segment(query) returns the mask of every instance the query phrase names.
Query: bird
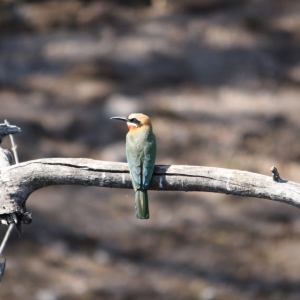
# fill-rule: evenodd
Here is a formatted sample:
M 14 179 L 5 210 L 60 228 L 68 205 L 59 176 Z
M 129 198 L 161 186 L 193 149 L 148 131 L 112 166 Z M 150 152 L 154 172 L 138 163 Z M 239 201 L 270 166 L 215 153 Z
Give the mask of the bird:
M 4 167 L 5 167 L 9 166 L 13 164 L 13 157 L 10 151 L 7 150 L 2 148 L 1 146 L 0 149 L 0 169 Z
M 112 117 L 110 118 L 120 120 L 126 122 L 129 130 L 126 136 L 126 156 L 132 181 L 133 187 L 135 191 L 135 199 L 136 217 L 139 219 L 149 219 L 149 212 L 148 195 L 147 190 L 154 171 L 156 155 L 156 138 L 153 132 L 152 125 L 149 117 L 141 113 L 133 113 L 126 117 Z
M 4 167 L 5 167 L 9 166 L 13 164 L 13 157 L 10 151 L 4 149 L 0 146 L 0 169 Z M 2 143 L 3 138 L 4 134 L 0 133 L 0 144 Z
M 1 123 L 0 126 L 0 144 L 2 143 L 2 139 L 6 136 L 10 134 L 14 134 L 22 131 L 21 130 L 19 127 L 12 125 Z M 12 154 L 8 150 L 4 149 L 0 146 L 0 169 L 4 167 L 5 167 L 9 166 L 13 164 L 13 158 Z

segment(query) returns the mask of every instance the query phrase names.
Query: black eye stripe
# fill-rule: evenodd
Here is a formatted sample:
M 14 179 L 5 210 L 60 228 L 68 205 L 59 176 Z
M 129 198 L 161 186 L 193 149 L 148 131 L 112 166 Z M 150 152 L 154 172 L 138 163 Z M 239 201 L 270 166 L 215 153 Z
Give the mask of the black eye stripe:
M 133 118 L 129 120 L 131 122 L 136 124 L 140 124 L 140 120 L 139 122 L 136 118 Z

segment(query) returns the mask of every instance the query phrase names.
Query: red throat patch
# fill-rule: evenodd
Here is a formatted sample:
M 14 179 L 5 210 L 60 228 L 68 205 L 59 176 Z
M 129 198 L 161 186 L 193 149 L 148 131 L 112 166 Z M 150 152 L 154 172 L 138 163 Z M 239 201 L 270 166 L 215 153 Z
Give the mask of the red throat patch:
M 128 125 L 128 127 L 129 131 L 137 128 L 136 126 L 132 125 Z

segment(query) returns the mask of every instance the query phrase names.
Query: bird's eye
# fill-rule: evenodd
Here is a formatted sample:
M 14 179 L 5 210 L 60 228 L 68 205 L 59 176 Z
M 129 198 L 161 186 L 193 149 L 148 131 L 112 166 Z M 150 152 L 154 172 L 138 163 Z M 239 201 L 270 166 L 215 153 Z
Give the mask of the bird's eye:
M 137 124 L 140 122 L 135 118 L 131 118 L 133 119 L 130 119 L 130 122 Z

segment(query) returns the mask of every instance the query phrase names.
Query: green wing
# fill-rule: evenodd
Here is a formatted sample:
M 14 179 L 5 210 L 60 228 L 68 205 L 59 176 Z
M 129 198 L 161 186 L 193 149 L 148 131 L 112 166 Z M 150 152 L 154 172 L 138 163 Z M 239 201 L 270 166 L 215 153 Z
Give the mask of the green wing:
M 127 160 L 129 167 L 133 185 L 134 189 L 137 190 L 141 188 L 142 177 L 141 170 L 141 162 L 140 155 L 133 153 L 132 149 L 128 149 L 128 147 L 126 147 L 126 152 Z
M 154 134 L 151 132 L 148 137 L 146 145 L 144 149 L 143 168 L 142 189 L 147 189 L 149 185 L 154 170 L 156 154 L 156 140 Z

